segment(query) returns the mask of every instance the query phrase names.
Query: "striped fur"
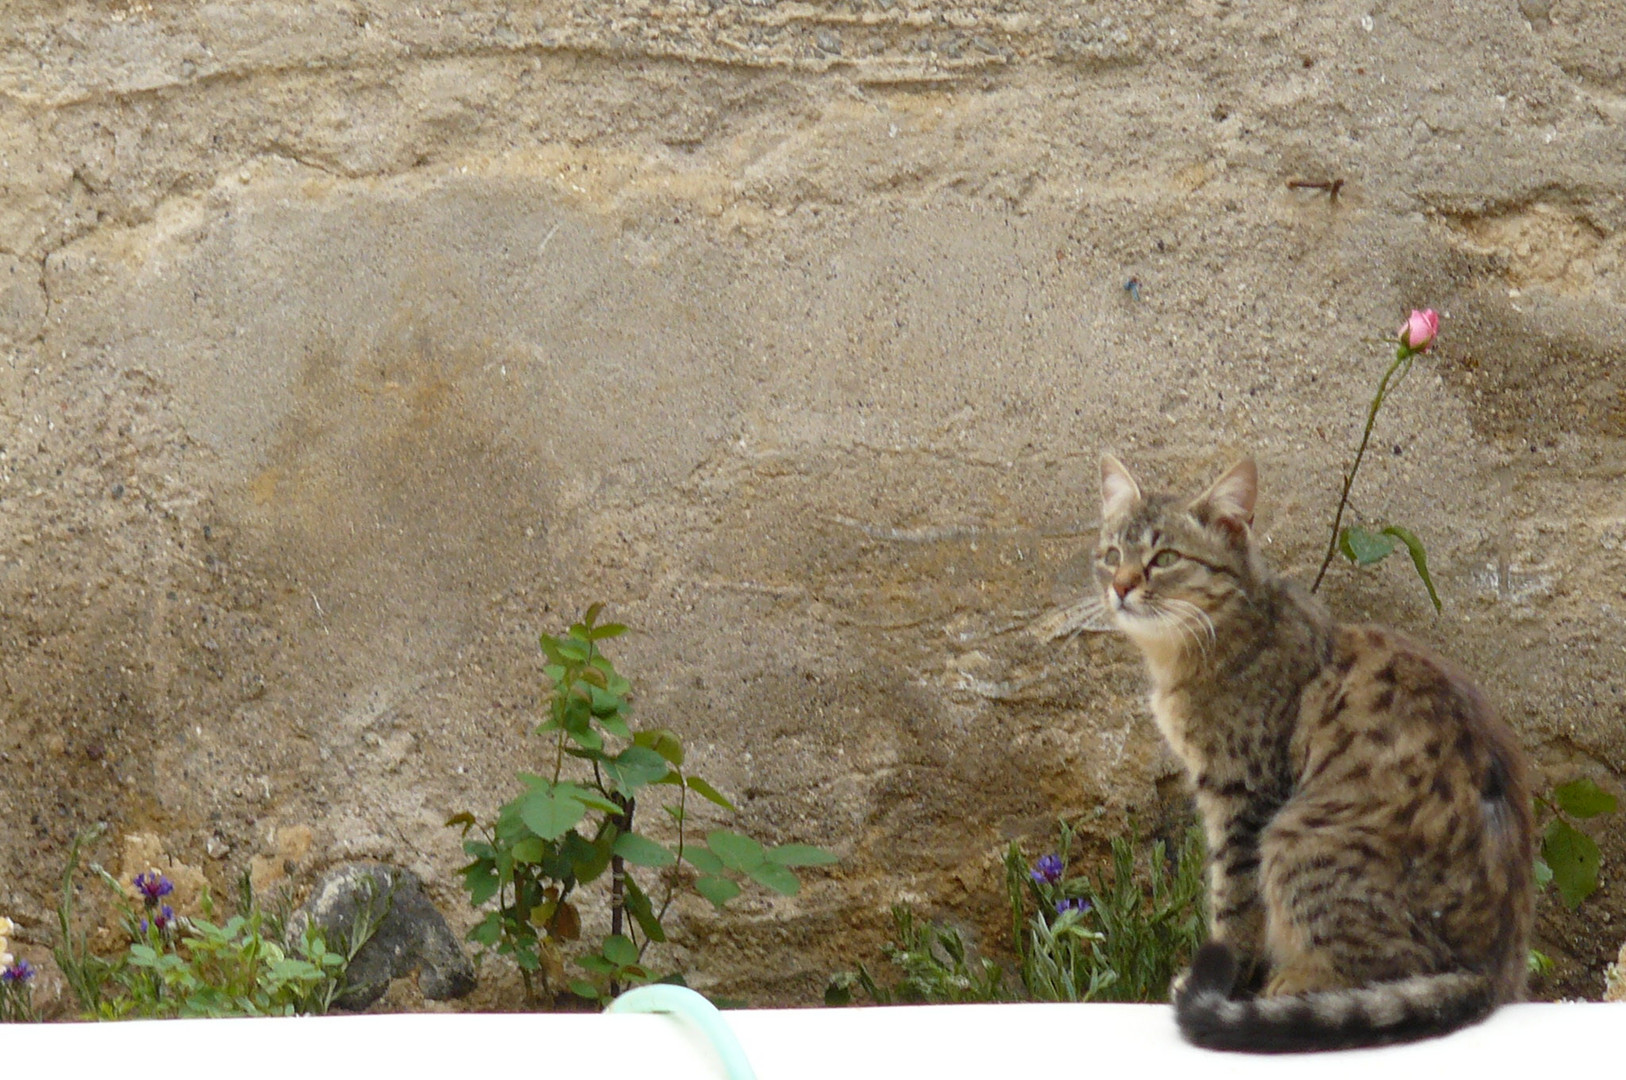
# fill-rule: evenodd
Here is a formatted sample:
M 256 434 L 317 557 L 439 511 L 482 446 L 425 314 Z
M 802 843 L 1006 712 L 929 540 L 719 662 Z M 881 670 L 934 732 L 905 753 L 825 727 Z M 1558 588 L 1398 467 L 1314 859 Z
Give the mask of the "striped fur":
M 1228 947 L 1212 942 L 1203 947 L 1185 983 L 1174 997 L 1178 1027 L 1190 1042 L 1208 1049 L 1269 1053 L 1342 1049 L 1413 1041 L 1442 1034 L 1483 1020 L 1497 1005 L 1494 983 L 1484 974 L 1456 973 L 1417 975 L 1350 989 L 1328 990 L 1289 996 L 1235 999 L 1230 996 L 1237 964 Z M 1205 980 L 1198 972 L 1203 967 L 1226 973 Z M 1224 953 L 1223 968 L 1215 958 L 1212 953 Z
M 1427 1037 L 1476 1021 L 1523 993 L 1533 902 L 1534 828 L 1523 756 L 1512 734 L 1459 669 L 1391 629 L 1336 624 L 1315 600 L 1262 565 L 1250 533 L 1258 478 L 1252 462 L 1240 463 L 1195 499 L 1145 494 L 1121 463 L 1103 460 L 1103 526 L 1096 568 L 1106 606 L 1147 661 L 1156 726 L 1186 769 L 1209 844 L 1209 942 L 1174 996 L 1182 1032 L 1199 1046 L 1264 1052 L 1372 1045 Z

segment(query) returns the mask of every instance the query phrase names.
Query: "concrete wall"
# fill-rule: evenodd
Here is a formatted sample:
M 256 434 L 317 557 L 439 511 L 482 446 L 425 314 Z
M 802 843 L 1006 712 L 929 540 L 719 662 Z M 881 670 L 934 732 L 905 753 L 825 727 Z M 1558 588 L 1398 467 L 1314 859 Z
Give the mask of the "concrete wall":
M 90 821 L 151 834 L 222 887 L 293 826 L 316 830 L 302 873 L 339 857 L 384 856 L 412 866 L 465 926 L 450 812 L 492 809 L 542 750 L 529 731 L 542 678 L 534 639 L 599 599 L 634 630 L 615 655 L 638 689 L 641 716 L 679 731 L 698 770 L 739 799 L 749 832 L 832 847 L 845 861 L 790 901 L 748 895 L 726 920 L 689 908 L 676 956 L 698 985 L 761 1003 L 811 1003 L 831 971 L 872 960 L 899 898 L 998 938 L 1000 852 L 1014 838 L 1038 854 L 1059 815 L 1089 814 L 1101 835 L 1183 813 L 1176 772 L 1145 716 L 1138 662 L 1115 637 L 1043 641 L 1031 625 L 1085 590 L 1098 454 L 1110 448 L 1157 482 L 1194 487 L 1243 452 L 1263 466 L 1262 537 L 1278 565 L 1312 575 L 1370 395 L 1409 306 L 1442 311 L 1441 343 L 1385 408 L 1354 505 L 1423 535 L 1446 607 L 1437 617 L 1401 560 L 1361 574 L 1338 565 L 1323 592 L 1342 615 L 1396 622 L 1477 670 L 1553 783 L 1585 774 L 1617 792 L 1626 769 L 1626 360 L 1626 17 L 1615 4 L 1092 0 L 602 3 L 7 1 L 0 26 L 0 906 L 42 942 L 66 842 Z M 1561 961 L 1559 987 L 1593 995 L 1619 937 L 1626 827 L 1604 822 L 1606 889 L 1576 918 L 1545 899 L 1541 945 Z M 1288 181 L 1344 181 L 1336 199 Z

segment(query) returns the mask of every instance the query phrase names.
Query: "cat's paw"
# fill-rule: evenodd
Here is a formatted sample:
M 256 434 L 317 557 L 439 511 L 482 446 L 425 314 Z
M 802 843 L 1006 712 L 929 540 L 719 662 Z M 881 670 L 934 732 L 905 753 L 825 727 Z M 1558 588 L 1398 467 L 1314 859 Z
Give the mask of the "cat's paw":
M 1177 1003 L 1184 995 L 1191 976 L 1191 970 L 1189 967 L 1179 973 L 1170 982 L 1170 1000 Z

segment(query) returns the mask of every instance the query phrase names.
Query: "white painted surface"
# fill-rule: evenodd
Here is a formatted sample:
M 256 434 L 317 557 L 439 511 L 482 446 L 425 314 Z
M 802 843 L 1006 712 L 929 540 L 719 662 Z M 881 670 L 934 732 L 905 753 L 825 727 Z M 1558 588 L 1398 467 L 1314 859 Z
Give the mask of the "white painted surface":
M 1527 1079 L 1578 1066 L 1597 1076 L 1615 1075 L 1626 1033 L 1626 1006 L 1603 1004 L 1526 1004 L 1502 1009 L 1485 1024 L 1442 1038 L 1406 1046 L 1315 1055 L 1254 1056 L 1205 1052 L 1181 1043 L 1165 1005 L 1001 1005 L 741 1011 L 725 1013 L 761 1080 L 909 1080 L 913 1078 L 1133 1080 L 1310 1077 L 1319 1080 L 1516 1076 Z M 679 1021 L 662 1015 L 402 1014 L 320 1018 L 13 1025 L 0 1029 L 0 1074 L 9 1077 L 159 1077 L 180 1080 L 203 1075 L 266 1080 L 457 1080 L 474 1074 L 564 1080 L 626 1077 L 630 1080 L 723 1080 L 710 1050 Z

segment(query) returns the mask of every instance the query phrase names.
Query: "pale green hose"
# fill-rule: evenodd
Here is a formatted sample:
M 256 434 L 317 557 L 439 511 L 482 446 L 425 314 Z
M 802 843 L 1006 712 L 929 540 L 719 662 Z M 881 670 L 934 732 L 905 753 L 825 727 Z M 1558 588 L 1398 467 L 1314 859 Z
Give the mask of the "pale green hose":
M 653 984 L 632 989 L 616 998 L 606 1009 L 606 1013 L 654 1013 L 671 1015 L 687 1022 L 700 1031 L 715 1050 L 724 1067 L 727 1080 L 756 1080 L 754 1072 L 737 1038 L 717 1008 L 702 995 L 686 987 L 664 984 Z

